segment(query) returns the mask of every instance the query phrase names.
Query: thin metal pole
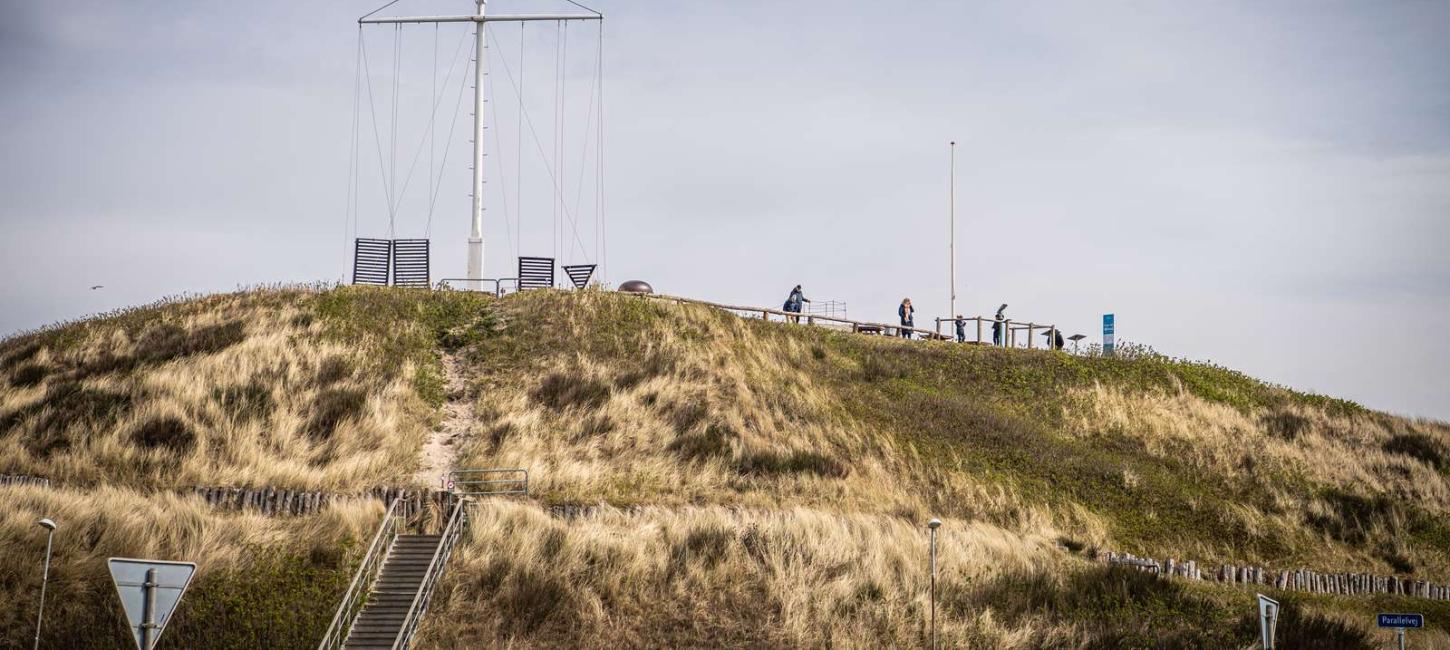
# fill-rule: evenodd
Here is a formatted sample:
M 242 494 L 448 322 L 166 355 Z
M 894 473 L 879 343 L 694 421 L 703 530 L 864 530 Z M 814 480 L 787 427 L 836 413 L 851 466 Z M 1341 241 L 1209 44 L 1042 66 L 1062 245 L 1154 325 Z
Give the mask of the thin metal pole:
M 937 573 L 936 550 L 936 542 L 937 532 L 935 527 L 930 530 L 931 595 L 931 612 L 930 616 L 931 634 L 931 646 L 932 650 L 937 650 L 936 606 L 936 577 Z
M 46 587 L 48 580 L 48 567 L 51 559 L 52 545 L 54 530 L 48 530 L 46 553 L 44 563 L 42 587 L 40 597 L 40 605 L 37 617 L 36 631 L 34 641 L 34 648 L 38 650 L 40 642 L 40 638 L 43 620 L 43 611 L 45 599 Z
M 950 275 L 950 307 L 948 317 L 956 318 L 955 303 L 956 296 L 955 285 L 955 255 L 954 251 L 955 241 L 955 141 L 950 141 L 950 173 L 949 206 L 950 222 L 949 253 L 950 259 L 949 263 Z
M 475 23 L 475 66 L 474 95 L 472 224 L 468 244 L 468 279 L 477 281 L 483 277 L 484 247 L 482 228 L 484 205 L 483 189 L 484 159 L 484 98 L 485 76 L 484 58 L 486 46 L 484 25 L 482 21 L 485 14 L 485 0 L 477 0 L 477 14 L 479 21 Z
M 1398 628 L 1398 640 L 1399 650 L 1405 650 L 1405 628 L 1401 627 L 1402 628 Z
M 155 629 L 156 591 L 158 584 L 158 570 L 153 567 L 147 570 L 145 582 L 143 583 L 144 595 L 143 615 L 141 627 L 142 637 L 142 650 L 150 650 L 154 647 L 156 639 Z

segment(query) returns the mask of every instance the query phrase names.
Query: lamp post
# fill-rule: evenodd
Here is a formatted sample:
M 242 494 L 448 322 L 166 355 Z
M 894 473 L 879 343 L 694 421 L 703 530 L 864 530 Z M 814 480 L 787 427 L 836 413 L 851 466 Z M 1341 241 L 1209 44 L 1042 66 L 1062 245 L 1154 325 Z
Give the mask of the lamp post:
M 47 530 L 47 543 L 44 564 L 42 585 L 39 610 L 37 617 L 36 630 L 33 647 L 38 650 L 40 641 L 46 586 L 48 579 L 48 569 L 51 556 L 53 536 L 56 528 L 55 522 L 48 518 L 42 518 L 36 523 Z
M 933 518 L 927 523 L 930 533 L 930 596 L 931 600 L 930 619 L 930 646 L 932 650 L 936 650 L 937 646 L 936 611 L 936 576 L 937 572 L 936 561 L 936 547 L 937 529 L 943 524 L 939 519 Z

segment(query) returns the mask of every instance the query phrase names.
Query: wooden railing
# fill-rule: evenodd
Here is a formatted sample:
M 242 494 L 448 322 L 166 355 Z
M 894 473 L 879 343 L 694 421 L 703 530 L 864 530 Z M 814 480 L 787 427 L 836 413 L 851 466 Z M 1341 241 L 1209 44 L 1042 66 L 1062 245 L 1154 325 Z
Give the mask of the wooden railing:
M 365 604 L 373 582 L 376 578 L 387 555 L 403 524 L 401 509 L 402 498 L 396 498 L 391 502 L 367 551 L 348 589 L 345 593 L 326 634 L 318 647 L 319 650 L 338 650 L 344 646 L 353 623 Z
M 909 332 L 930 340 L 946 340 L 953 338 L 940 333 L 940 322 L 955 319 L 937 319 L 936 330 L 922 328 L 850 319 L 816 314 L 789 312 L 778 309 L 727 304 L 660 294 L 639 294 L 643 297 L 685 304 L 698 304 L 741 314 L 750 317 L 757 317 L 769 321 L 773 315 L 792 323 L 803 322 L 810 325 L 834 324 L 854 332 L 875 333 L 898 336 L 903 332 Z M 1038 330 L 1057 331 L 1055 326 L 1017 321 L 1004 320 L 1004 335 L 1015 342 L 1014 330 L 1029 330 L 1026 348 L 1035 347 L 1031 339 L 1033 333 Z M 994 319 L 977 316 L 963 319 L 977 321 L 977 343 L 982 343 L 982 323 L 992 323 Z

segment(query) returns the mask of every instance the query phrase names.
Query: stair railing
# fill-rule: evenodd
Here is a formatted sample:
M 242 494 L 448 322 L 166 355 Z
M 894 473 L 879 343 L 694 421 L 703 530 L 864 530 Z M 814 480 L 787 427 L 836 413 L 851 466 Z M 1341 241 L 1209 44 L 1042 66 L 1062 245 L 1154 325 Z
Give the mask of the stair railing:
M 458 540 L 468 525 L 467 506 L 468 500 L 461 499 L 454 504 L 450 519 L 441 536 L 437 548 L 393 645 L 393 650 L 406 650 L 410 645 L 430 602 L 432 593 Z
M 318 646 L 319 650 L 337 650 L 343 647 L 358 614 L 366 603 L 366 599 L 386 557 L 402 526 L 402 498 L 398 497 L 391 502 L 375 535 L 370 546 L 338 608 L 326 634 Z

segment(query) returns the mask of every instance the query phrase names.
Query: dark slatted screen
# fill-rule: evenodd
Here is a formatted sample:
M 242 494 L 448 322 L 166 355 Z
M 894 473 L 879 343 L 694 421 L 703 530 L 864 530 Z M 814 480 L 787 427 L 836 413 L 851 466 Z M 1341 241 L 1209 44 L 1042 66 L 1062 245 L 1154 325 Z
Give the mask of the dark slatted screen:
M 393 239 L 393 260 L 392 285 L 402 287 L 417 287 L 426 288 L 430 286 L 429 239 Z
M 384 239 L 374 239 L 358 238 L 355 243 L 355 247 L 353 284 L 362 284 L 386 286 L 389 282 L 389 278 L 391 255 L 391 241 Z
M 596 268 L 596 264 L 587 264 L 585 265 L 566 265 L 562 267 L 574 285 L 578 289 L 582 289 L 586 287 Z
M 554 284 L 554 259 L 539 257 L 518 257 L 518 286 L 520 290 L 540 288 L 552 288 Z

